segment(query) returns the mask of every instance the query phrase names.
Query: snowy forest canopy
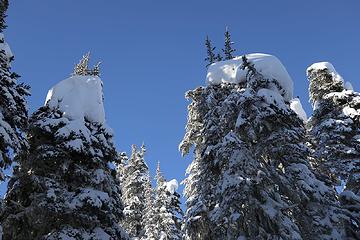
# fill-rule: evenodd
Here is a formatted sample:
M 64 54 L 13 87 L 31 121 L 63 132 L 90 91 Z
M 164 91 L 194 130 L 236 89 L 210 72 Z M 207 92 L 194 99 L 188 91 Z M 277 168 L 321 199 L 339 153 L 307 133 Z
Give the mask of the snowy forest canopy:
M 100 77 L 100 63 L 89 69 L 90 54 L 86 54 L 75 67 L 71 76 L 55 85 L 47 94 L 45 104 L 29 116 L 26 99 L 30 94 L 30 86 L 19 82 L 19 75 L 10 70 L 14 56 L 3 35 L 8 0 L 0 0 L 0 7 L 0 107 L 0 181 L 9 180 L 7 192 L 0 204 L 0 240 L 32 239 L 89 239 L 188 240 L 305 239 L 360 239 L 360 94 L 352 89 L 351 83 L 344 80 L 331 63 L 323 62 L 313 64 L 306 70 L 309 83 L 309 97 L 314 110 L 311 118 L 307 117 L 299 99 L 293 96 L 293 81 L 280 60 L 269 54 L 255 53 L 236 56 L 229 30 L 225 30 L 225 42 L 220 54 L 207 36 L 205 41 L 207 70 L 206 85 L 187 92 L 185 97 L 190 100 L 185 134 L 179 148 L 183 156 L 193 150 L 193 159 L 186 172 L 184 196 L 187 200 L 182 210 L 177 180 L 166 180 L 158 163 L 154 186 L 145 160 L 146 148 L 144 144 L 139 148 L 133 144 L 130 156 L 115 149 L 112 130 L 107 126 L 104 107 L 103 83 Z M 13 175 L 7 176 L 3 171 L 13 168 Z

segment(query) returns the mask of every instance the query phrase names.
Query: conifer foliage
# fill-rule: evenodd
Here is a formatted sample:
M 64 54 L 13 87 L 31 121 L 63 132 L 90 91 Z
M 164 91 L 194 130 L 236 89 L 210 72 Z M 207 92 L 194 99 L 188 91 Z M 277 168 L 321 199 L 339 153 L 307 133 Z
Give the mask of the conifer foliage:
M 131 237 L 136 238 L 143 238 L 145 233 L 145 219 L 146 211 L 148 208 L 147 203 L 149 202 L 148 198 L 152 198 L 151 188 L 150 181 L 149 171 L 148 167 L 145 162 L 144 157 L 146 149 L 144 145 L 142 145 L 140 150 L 137 150 L 136 146 L 133 144 L 131 156 L 124 168 L 124 178 L 122 187 L 123 191 L 123 195 L 122 197 L 124 204 L 124 213 L 125 217 L 122 223 L 123 226 Z
M 165 240 L 178 240 L 182 239 L 181 225 L 183 212 L 180 207 L 180 196 L 175 190 L 170 188 L 167 184 L 166 180 L 162 174 L 160 168 L 160 164 L 158 163 L 156 174 L 156 195 L 154 207 L 157 221 L 157 225 L 158 239 Z
M 1 218 L 4 232 L 3 239 L 123 239 L 127 239 L 127 235 L 119 225 L 123 215 L 122 211 L 121 192 L 113 170 L 109 168 L 109 163 L 118 160 L 112 139 L 112 132 L 103 123 L 93 122 L 86 118 L 82 119 L 70 119 L 61 111 L 46 104 L 34 113 L 30 120 L 28 139 L 30 146 L 28 154 L 23 154 L 19 162 L 19 166 L 14 169 L 14 174 L 10 181 L 5 200 L 5 204 Z M 80 77 L 78 81 L 84 81 Z
M 351 90 L 344 89 L 343 84 L 343 79 L 335 71 L 331 64 L 327 63 L 326 67 L 317 68 L 315 64 L 308 68 L 308 76 L 310 83 L 310 98 L 315 108 L 313 115 L 308 124 L 309 134 L 311 137 L 311 142 L 314 147 L 314 157 L 317 168 L 322 170 L 323 175 L 332 175 L 333 184 L 338 190 L 341 203 L 343 207 L 349 211 L 351 220 L 347 228 L 347 237 L 350 239 L 356 239 L 360 238 L 360 153 L 360 144 L 359 140 L 360 132 L 360 94 Z
M 185 94 L 193 101 L 190 105 L 185 137 L 180 147 L 184 155 L 194 145 L 194 159 L 187 171 L 188 175 L 185 181 L 185 192 L 187 208 L 184 227 L 185 239 L 223 239 L 226 235 L 226 239 L 275 239 L 279 236 L 283 239 L 340 239 L 344 237 L 343 216 L 338 208 L 334 193 L 325 183 L 317 178 L 318 173 L 309 165 L 310 149 L 306 147 L 305 130 L 303 123 L 291 109 L 283 97 L 284 92 L 277 79 L 266 79 L 245 56 L 242 68 L 248 71 L 246 81 L 238 84 L 225 83 L 198 88 Z
M 214 52 L 215 51 L 215 47 L 213 47 L 211 41 L 207 35 L 205 42 L 205 44 L 207 52 L 207 58 L 206 56 L 205 60 L 207 63 L 206 67 L 207 67 L 213 63 L 216 62 L 217 58 Z
M 12 154 L 18 155 L 21 151 L 26 149 L 27 145 L 26 141 L 24 138 L 24 130 L 26 130 L 28 117 L 27 108 L 26 97 L 30 95 L 29 90 L 29 86 L 19 83 L 18 82 L 19 75 L 14 72 L 11 72 L 11 62 L 15 59 L 8 44 L 5 41 L 3 32 L 6 27 L 5 21 L 6 13 L 8 6 L 8 0 L 1 0 L 0 3 L 0 181 L 4 180 L 5 176 L 3 170 L 11 165 L 12 161 Z
M 231 39 L 231 35 L 229 30 L 227 26 L 224 34 L 225 38 L 224 49 L 222 49 L 223 52 L 225 57 L 223 58 L 226 60 L 230 60 L 234 58 L 234 57 L 233 53 L 237 50 L 235 49 L 233 49 L 232 46 L 234 43 Z

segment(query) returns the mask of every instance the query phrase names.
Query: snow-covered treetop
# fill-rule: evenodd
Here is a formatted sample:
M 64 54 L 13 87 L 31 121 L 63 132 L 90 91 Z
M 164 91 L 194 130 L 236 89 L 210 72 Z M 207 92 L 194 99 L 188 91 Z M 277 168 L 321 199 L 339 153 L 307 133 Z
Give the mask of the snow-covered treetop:
M 69 120 L 82 120 L 86 119 L 91 122 L 101 123 L 101 124 L 105 123 L 105 113 L 103 103 L 103 98 L 102 83 L 101 79 L 97 76 L 83 75 L 85 76 L 74 75 L 60 82 L 48 91 L 45 103 L 47 105 L 51 108 L 60 110 Z
M 166 181 L 166 185 L 167 191 L 168 191 L 172 194 L 173 194 L 177 191 L 178 187 L 178 181 L 175 179 L 173 179 L 171 180 L 167 182 Z
M 337 72 L 332 64 L 328 62 L 319 62 L 315 63 L 308 67 L 306 73 L 310 83 L 309 87 L 309 91 L 310 99 L 315 109 L 319 101 L 321 101 L 328 94 L 334 92 L 341 92 L 344 90 L 352 90 L 351 82 L 345 82 L 343 78 Z
M 285 100 L 290 101 L 293 97 L 293 81 L 288 73 L 286 69 L 277 57 L 268 54 L 258 53 L 254 53 L 252 54 L 246 54 L 246 58 L 253 64 L 257 71 L 265 77 L 271 79 L 275 79 L 279 84 L 285 91 Z M 209 66 L 206 81 L 207 85 L 214 85 L 224 83 L 240 83 L 246 81 L 247 70 L 243 70 L 241 67 L 243 63 L 243 56 L 239 56 L 230 60 L 222 61 L 214 63 Z
M 308 67 L 306 71 L 308 76 L 312 71 L 317 70 L 326 70 L 332 75 L 333 79 L 337 81 L 344 82 L 344 81 L 340 74 L 338 74 L 333 65 L 329 62 L 317 62 L 319 63 L 315 63 Z

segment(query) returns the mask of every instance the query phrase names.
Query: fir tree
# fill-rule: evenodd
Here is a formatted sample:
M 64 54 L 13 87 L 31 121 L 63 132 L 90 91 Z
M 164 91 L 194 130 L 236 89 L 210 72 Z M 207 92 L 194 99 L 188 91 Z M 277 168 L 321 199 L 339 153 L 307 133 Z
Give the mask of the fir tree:
M 235 43 L 231 41 L 231 35 L 229 31 L 228 27 L 226 27 L 225 34 L 225 40 L 224 49 L 222 49 L 223 52 L 225 56 L 225 60 L 230 60 L 234 58 L 233 54 L 236 50 L 237 49 L 233 49 L 232 46 Z
M 162 174 L 160 168 L 160 164 L 158 163 L 156 174 L 156 179 L 155 177 L 157 183 L 156 190 L 155 211 L 157 215 L 157 223 L 158 239 L 165 240 L 178 240 L 182 239 L 181 225 L 182 219 L 182 211 L 180 207 L 180 194 L 176 193 L 175 189 L 168 189 L 166 180 Z
M 19 75 L 11 71 L 11 62 L 14 58 L 14 57 L 7 43 L 5 42 L 3 32 L 6 27 L 5 23 L 6 11 L 8 7 L 8 0 L 1 0 L 0 3 L 0 181 L 3 181 L 5 177 L 3 170 L 12 164 L 12 156 L 18 156 L 22 150 L 27 149 L 27 144 L 23 133 L 27 126 L 28 117 L 27 108 L 26 97 L 30 95 L 28 86 L 24 84 L 19 84 L 18 81 Z
M 123 187 L 123 200 L 125 208 L 124 209 L 125 218 L 123 221 L 123 225 L 131 237 L 138 238 L 142 238 L 145 233 L 144 218 L 148 202 L 149 192 L 149 186 L 150 180 L 148 167 L 144 160 L 145 148 L 144 144 L 138 152 L 135 145 L 132 145 L 132 151 L 131 156 L 125 168 L 125 172 L 126 179 L 124 179 Z
M 316 167 L 321 170 L 323 174 L 332 176 L 333 184 L 338 190 L 341 203 L 343 207 L 349 211 L 351 220 L 347 229 L 348 239 L 355 239 L 360 238 L 360 160 L 360 145 L 359 141 L 360 131 L 360 94 L 351 90 L 344 89 L 343 84 L 343 80 L 335 71 L 332 65 L 328 63 L 326 67 L 318 67 L 314 64 L 309 68 L 307 73 L 310 83 L 309 91 L 310 93 L 310 99 L 315 108 L 313 115 L 308 124 L 309 136 L 311 136 L 311 142 L 314 148 L 314 158 Z
M 207 67 L 213 63 L 217 61 L 215 53 L 214 54 L 215 47 L 212 46 L 211 41 L 207 35 L 205 42 L 205 44 L 207 52 L 207 58 L 206 56 L 205 60 L 207 63 L 206 67 Z
M 88 66 L 90 58 L 90 52 L 86 53 L 88 54 L 85 54 L 79 62 L 79 63 L 75 65 L 74 70 L 72 75 L 87 76 L 85 75 L 99 76 L 100 74 L 100 66 L 101 62 L 99 62 L 95 65 L 93 69 L 89 69 Z
M 82 119 L 69 119 L 66 114 L 57 107 L 50 107 L 48 103 L 33 114 L 30 120 L 28 139 L 30 147 L 28 153 L 22 154 L 19 160 L 19 166 L 15 167 L 13 176 L 10 181 L 1 218 L 3 229 L 3 239 L 105 239 L 127 239 L 127 236 L 119 225 L 123 215 L 120 189 L 113 170 L 109 168 L 109 163 L 118 160 L 112 139 L 112 132 L 102 123 L 94 122 L 86 118 Z
M 141 239 L 146 240 L 158 240 L 159 238 L 159 227 L 158 223 L 159 219 L 159 215 L 155 203 L 155 194 L 150 181 L 149 175 L 146 179 L 145 188 L 145 202 L 146 206 L 144 211 L 144 215 L 142 223 L 144 228 L 144 234 Z
M 276 79 L 268 79 L 261 75 L 245 56 L 243 68 L 248 71 L 247 81 L 239 84 L 226 83 L 201 87 L 187 93 L 187 97 L 192 99 L 189 109 L 189 113 L 185 136 L 180 148 L 184 155 L 194 145 L 194 159 L 187 170 L 188 176 L 184 182 L 187 208 L 184 227 L 185 239 L 240 239 L 245 238 L 256 239 L 340 239 L 344 237 L 343 217 L 340 213 L 332 189 L 323 182 L 323 177 L 309 164 L 310 152 L 306 145 L 305 130 L 303 123 L 291 109 L 283 97 L 286 94 Z

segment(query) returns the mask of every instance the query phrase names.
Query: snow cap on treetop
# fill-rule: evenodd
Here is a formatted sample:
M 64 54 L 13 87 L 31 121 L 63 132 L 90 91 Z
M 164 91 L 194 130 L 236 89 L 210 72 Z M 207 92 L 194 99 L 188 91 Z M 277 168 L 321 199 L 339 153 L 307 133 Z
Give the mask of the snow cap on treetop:
M 253 64 L 257 71 L 265 77 L 271 79 L 275 79 L 285 91 L 285 100 L 290 101 L 293 97 L 293 82 L 291 78 L 286 69 L 280 61 L 279 59 L 274 56 L 268 54 L 258 53 L 251 54 L 246 54 L 246 58 Z M 247 70 L 240 69 L 243 63 L 242 56 L 238 56 L 230 60 L 222 61 L 214 63 L 209 66 L 206 81 L 207 85 L 214 85 L 224 83 L 240 83 L 246 81 Z
M 60 82 L 48 91 L 45 103 L 48 106 L 53 109 L 57 109 L 63 112 L 64 116 L 71 120 L 86 120 L 99 123 L 105 123 L 105 113 L 103 103 L 102 80 L 97 76 L 84 76 L 74 75 Z
M 174 192 L 177 191 L 178 187 L 178 181 L 175 179 L 173 179 L 169 181 L 166 184 L 167 190 L 172 194 L 176 193 Z
M 333 65 L 329 62 L 318 62 L 309 66 L 306 71 L 308 77 L 310 73 L 315 70 L 326 70 L 332 75 L 333 79 L 344 83 L 344 81 L 340 74 L 338 74 Z

